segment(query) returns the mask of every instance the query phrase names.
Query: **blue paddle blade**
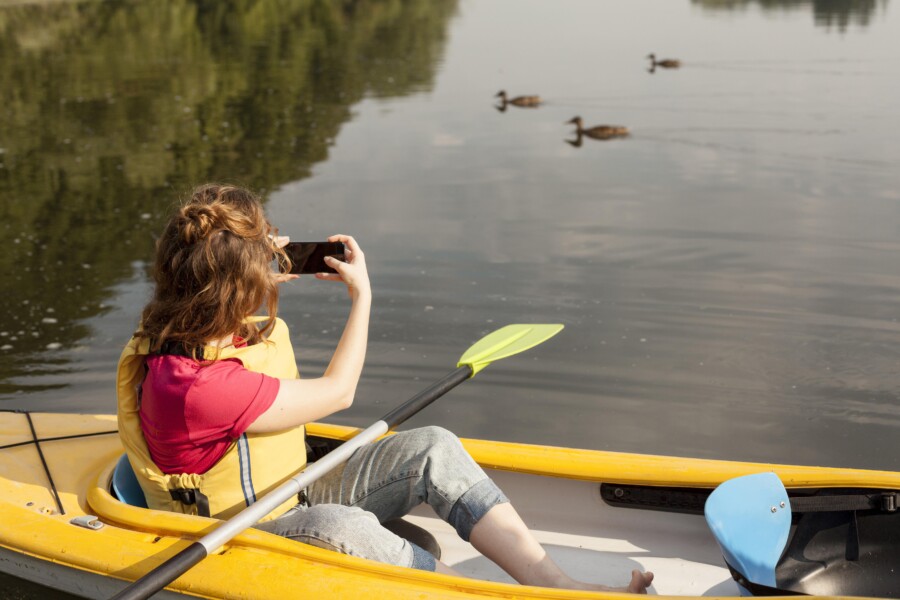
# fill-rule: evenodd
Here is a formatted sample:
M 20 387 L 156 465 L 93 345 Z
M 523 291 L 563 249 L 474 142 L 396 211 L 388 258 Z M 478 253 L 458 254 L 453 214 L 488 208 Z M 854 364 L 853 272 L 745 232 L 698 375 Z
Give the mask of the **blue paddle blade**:
M 457 366 L 461 367 L 467 364 L 472 370 L 472 376 L 493 362 L 527 350 L 543 342 L 559 333 L 565 326 L 560 324 L 512 324 L 504 327 L 489 334 L 477 342 L 466 351 L 460 359 Z
M 787 493 L 778 476 L 771 472 L 767 472 L 734 478 L 719 485 L 707 499 L 704 511 L 707 522 L 719 545 L 727 562 L 752 582 L 776 588 L 775 569 L 787 543 L 791 522 L 791 507 Z

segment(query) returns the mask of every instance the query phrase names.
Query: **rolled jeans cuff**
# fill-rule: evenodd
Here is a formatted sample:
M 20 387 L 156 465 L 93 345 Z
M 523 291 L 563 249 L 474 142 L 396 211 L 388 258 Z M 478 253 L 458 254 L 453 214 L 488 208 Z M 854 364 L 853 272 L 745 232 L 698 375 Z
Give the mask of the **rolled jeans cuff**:
M 490 478 L 481 480 L 460 496 L 452 508 L 447 519 L 448 523 L 454 527 L 459 535 L 463 540 L 468 541 L 472 530 L 477 523 L 490 509 L 499 504 L 510 501 Z
M 408 542 L 412 549 L 412 558 L 410 566 L 411 568 L 421 570 L 434 572 L 436 569 L 436 560 L 434 556 L 427 551 L 412 542 Z

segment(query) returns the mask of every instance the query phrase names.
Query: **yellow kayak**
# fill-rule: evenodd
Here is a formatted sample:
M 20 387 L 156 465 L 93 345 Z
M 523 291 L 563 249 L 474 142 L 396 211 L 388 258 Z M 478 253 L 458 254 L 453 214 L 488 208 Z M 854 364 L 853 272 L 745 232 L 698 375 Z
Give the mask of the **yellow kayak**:
M 723 559 L 723 553 L 701 512 L 712 489 L 736 477 L 773 472 L 794 498 L 850 491 L 856 500 L 900 488 L 900 473 L 706 460 L 594 451 L 465 439 L 464 446 L 501 486 L 550 554 L 576 578 L 624 586 L 633 567 L 657 574 L 651 592 L 664 597 L 737 596 L 742 591 Z M 217 526 L 215 519 L 155 511 L 124 504 L 112 495 L 110 484 L 115 463 L 124 454 L 116 430 L 116 416 L 0 412 L 0 572 L 86 598 L 108 598 Z M 517 585 L 423 506 L 406 519 L 431 533 L 441 548 L 441 559 L 466 577 L 453 577 L 381 564 L 312 547 L 252 529 L 241 534 L 171 584 L 155 597 L 250 598 L 256 599 L 313 598 L 621 598 L 620 594 L 558 590 Z M 900 546 L 900 516 L 886 504 L 884 510 L 855 508 L 817 534 L 844 557 L 837 560 L 802 560 L 797 547 L 810 556 L 821 549 L 792 540 L 778 566 L 779 572 L 793 559 L 791 582 L 807 593 L 886 596 L 900 594 L 900 568 L 894 568 Z M 355 435 L 355 428 L 312 423 L 307 430 L 312 441 L 334 445 Z M 844 543 L 843 522 L 856 534 L 856 558 Z M 838 509 L 812 515 L 837 515 Z

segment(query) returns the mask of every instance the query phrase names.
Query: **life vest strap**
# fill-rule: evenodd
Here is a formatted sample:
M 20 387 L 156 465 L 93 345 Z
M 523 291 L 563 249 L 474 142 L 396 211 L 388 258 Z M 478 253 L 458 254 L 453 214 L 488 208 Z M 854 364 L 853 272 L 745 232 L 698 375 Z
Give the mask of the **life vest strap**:
M 152 354 L 163 355 L 171 355 L 191 358 L 195 358 L 192 348 L 188 347 L 184 342 L 177 340 L 166 340 L 157 351 Z M 196 348 L 197 355 L 201 358 L 204 356 L 204 348 L 202 345 Z
M 178 488 L 169 490 L 172 499 L 186 505 L 196 505 L 199 515 L 205 517 L 211 517 L 208 497 L 196 488 Z

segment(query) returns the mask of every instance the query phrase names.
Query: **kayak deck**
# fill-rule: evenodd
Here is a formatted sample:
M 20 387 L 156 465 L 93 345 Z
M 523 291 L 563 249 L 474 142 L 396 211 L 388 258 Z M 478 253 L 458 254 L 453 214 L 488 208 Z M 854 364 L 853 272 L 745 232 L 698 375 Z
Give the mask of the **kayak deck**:
M 900 489 L 900 473 L 785 466 L 661 457 L 464 440 L 467 449 L 505 491 L 548 552 L 576 578 L 613 585 L 624 585 L 632 568 L 655 571 L 653 592 L 664 596 L 737 596 L 737 590 L 701 515 L 611 507 L 601 499 L 599 482 L 709 489 L 734 476 L 774 470 L 789 488 L 852 487 Z M 0 412 L 0 517 L 0 571 L 88 597 L 107 597 L 124 585 L 119 579 L 134 580 L 216 526 L 216 520 L 136 508 L 119 503 L 107 491 L 113 465 L 122 452 L 112 415 L 32 414 L 34 428 L 65 513 L 61 515 L 24 414 Z M 202 597 L 278 597 L 315 594 L 330 597 L 409 597 L 602 598 L 616 595 L 509 585 L 509 578 L 435 517 L 428 507 L 419 507 L 408 519 L 434 533 L 443 550 L 442 560 L 468 578 L 450 577 L 380 564 L 300 544 L 250 529 L 176 581 L 173 589 Z M 338 440 L 351 438 L 356 429 L 312 423 L 309 435 Z M 98 515 L 103 526 L 95 531 L 69 523 L 72 518 L 88 514 Z

